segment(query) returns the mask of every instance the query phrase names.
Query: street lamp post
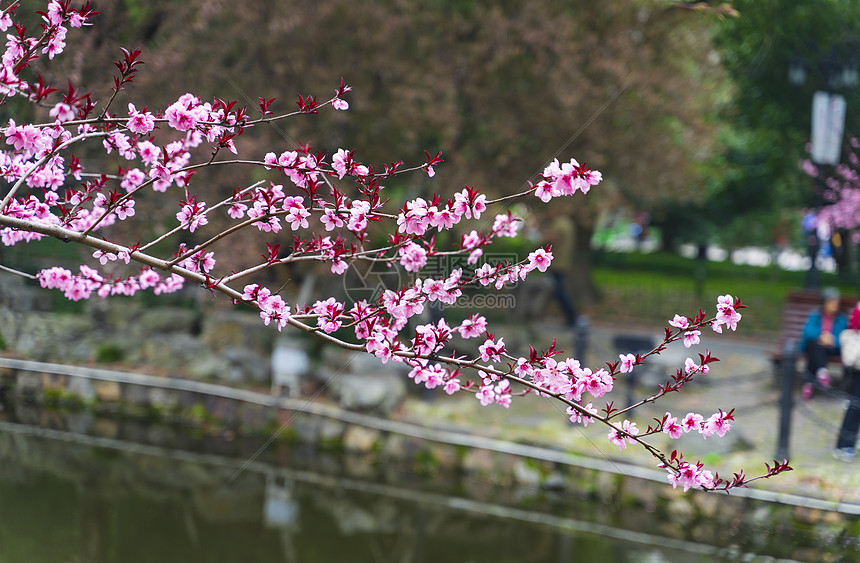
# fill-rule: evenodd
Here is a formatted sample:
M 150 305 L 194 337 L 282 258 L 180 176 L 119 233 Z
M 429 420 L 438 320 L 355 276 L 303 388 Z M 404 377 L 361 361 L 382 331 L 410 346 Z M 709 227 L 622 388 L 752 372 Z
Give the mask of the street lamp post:
M 812 144 L 811 159 L 819 167 L 838 164 L 840 160 L 845 119 L 846 105 L 844 97 L 833 92 L 839 90 L 849 90 L 855 88 L 860 80 L 860 69 L 856 60 L 851 56 L 842 59 L 839 55 L 840 45 L 835 45 L 828 54 L 822 57 L 816 52 L 811 60 L 796 56 L 790 61 L 788 71 L 788 82 L 797 88 L 805 84 L 809 73 L 809 65 L 813 65 L 824 79 L 825 90 L 819 90 L 813 95 L 811 136 Z M 810 268 L 807 273 L 806 284 L 807 289 L 818 289 L 820 278 L 816 260 L 821 247 L 818 228 L 806 229 Z M 820 175 L 816 180 L 813 197 L 813 212 L 816 217 L 823 204 L 825 187 Z

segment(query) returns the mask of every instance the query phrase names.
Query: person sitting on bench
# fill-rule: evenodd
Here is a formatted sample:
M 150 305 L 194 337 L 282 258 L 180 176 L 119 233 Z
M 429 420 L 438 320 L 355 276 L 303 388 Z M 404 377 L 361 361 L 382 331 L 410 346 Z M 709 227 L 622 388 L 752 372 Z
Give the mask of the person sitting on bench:
M 812 397 L 816 380 L 825 388 L 831 386 L 831 377 L 827 367 L 829 355 L 839 355 L 839 335 L 847 326 L 847 318 L 839 311 L 840 303 L 840 295 L 838 289 L 831 287 L 822 289 L 822 304 L 820 308 L 811 312 L 804 327 L 800 349 L 806 354 L 807 367 L 802 388 L 802 396 L 806 401 Z

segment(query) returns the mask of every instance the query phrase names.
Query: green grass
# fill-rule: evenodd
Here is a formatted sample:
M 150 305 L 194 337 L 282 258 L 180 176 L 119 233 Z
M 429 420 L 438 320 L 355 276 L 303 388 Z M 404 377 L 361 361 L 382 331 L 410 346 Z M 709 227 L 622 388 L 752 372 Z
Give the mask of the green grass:
M 750 307 L 742 312 L 745 335 L 774 338 L 779 332 L 784 301 L 789 291 L 804 288 L 807 272 L 787 272 L 774 267 L 739 266 L 728 262 L 703 264 L 699 261 L 669 254 L 602 253 L 596 256 L 592 273 L 595 284 L 601 293 L 601 300 L 584 310 L 598 320 L 612 322 L 630 322 L 640 324 L 664 323 L 676 313 L 694 315 L 700 308 L 713 315 L 716 296 L 728 293 L 739 297 Z M 858 295 L 858 286 L 856 281 L 829 274 L 821 274 L 821 285 L 835 285 L 845 294 Z

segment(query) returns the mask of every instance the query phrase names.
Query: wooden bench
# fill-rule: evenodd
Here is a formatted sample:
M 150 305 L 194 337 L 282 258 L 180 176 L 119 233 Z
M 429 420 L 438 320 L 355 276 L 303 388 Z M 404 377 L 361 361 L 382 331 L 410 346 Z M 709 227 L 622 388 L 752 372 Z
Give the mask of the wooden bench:
M 819 290 L 811 290 L 806 289 L 790 292 L 786 298 L 780 330 L 780 336 L 777 346 L 770 356 L 774 366 L 774 374 L 777 375 L 785 352 L 785 345 L 791 341 L 793 347 L 792 354 L 797 355 L 801 353 L 799 348 L 802 337 L 803 329 L 810 313 L 821 306 L 821 294 Z M 849 316 L 858 300 L 857 296 L 847 296 L 843 295 L 840 299 L 840 312 Z M 829 358 L 830 363 L 841 365 L 841 359 L 837 354 Z

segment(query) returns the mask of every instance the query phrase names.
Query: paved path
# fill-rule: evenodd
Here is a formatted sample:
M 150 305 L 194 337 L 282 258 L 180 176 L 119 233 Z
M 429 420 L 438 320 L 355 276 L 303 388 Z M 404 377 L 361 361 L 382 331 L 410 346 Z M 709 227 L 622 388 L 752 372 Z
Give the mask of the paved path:
M 692 411 L 708 416 L 719 409 L 736 409 L 733 430 L 723 439 L 713 437 L 703 441 L 698 435 L 687 435 L 676 441 L 658 436 L 652 442 L 670 450 L 676 448 L 701 459 L 724 476 L 743 468 L 748 475 L 758 475 L 776 455 L 779 414 L 779 389 L 769 359 L 774 343 L 744 339 L 740 330 L 737 334 L 707 335 L 702 344 L 689 350 L 677 344 L 661 356 L 660 363 L 637 389 L 639 398 L 656 387 L 658 374 L 669 374 L 682 365 L 687 355 L 695 357 L 707 347 L 720 361 L 712 365 L 711 373 L 686 387 L 684 391 L 667 396 L 656 405 L 644 407 L 632 417 L 644 429 L 652 417 L 658 417 L 668 410 L 678 417 Z M 405 418 L 420 418 L 430 425 L 436 420 L 490 436 L 555 447 L 571 452 L 621 462 L 654 466 L 654 459 L 643 451 L 631 449 L 622 452 L 607 442 L 605 426 L 571 427 L 558 404 L 546 399 L 531 397 L 514 402 L 509 412 L 500 407 L 481 408 L 473 398 L 463 395 L 452 398 L 442 396 L 428 404 L 416 400 L 408 402 L 404 414 Z M 860 505 L 860 460 L 852 464 L 835 460 L 831 454 L 845 408 L 845 399 L 817 394 L 811 401 L 801 402 L 796 391 L 789 455 L 793 471 L 754 485 L 764 489 Z M 587 365 L 594 366 L 617 359 L 612 337 L 623 332 L 648 336 L 648 332 L 597 326 L 590 329 Z M 548 343 L 555 334 L 562 348 L 573 351 L 574 333 L 546 327 L 533 332 Z M 618 403 L 625 403 L 626 383 L 619 382 L 612 398 Z

